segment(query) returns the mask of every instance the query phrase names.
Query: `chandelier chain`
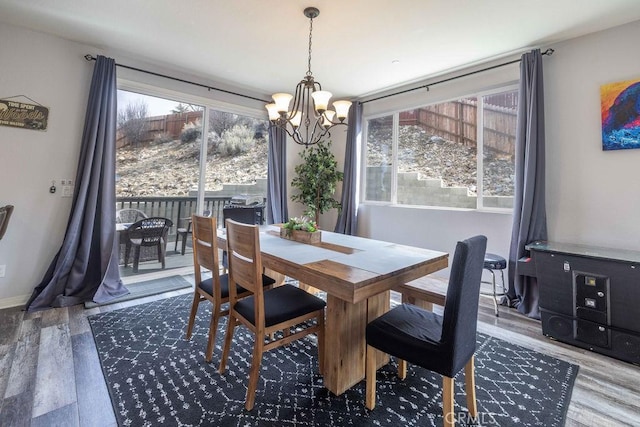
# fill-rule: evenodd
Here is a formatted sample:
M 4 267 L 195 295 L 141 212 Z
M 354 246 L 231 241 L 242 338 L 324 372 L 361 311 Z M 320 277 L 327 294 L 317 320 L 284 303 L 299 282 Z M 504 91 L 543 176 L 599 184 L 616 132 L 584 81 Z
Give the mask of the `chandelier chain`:
M 312 76 L 311 68 L 311 64 L 312 44 L 312 39 L 313 21 L 313 17 L 310 17 L 310 27 L 309 36 L 308 57 L 308 69 L 306 75 L 308 76 Z

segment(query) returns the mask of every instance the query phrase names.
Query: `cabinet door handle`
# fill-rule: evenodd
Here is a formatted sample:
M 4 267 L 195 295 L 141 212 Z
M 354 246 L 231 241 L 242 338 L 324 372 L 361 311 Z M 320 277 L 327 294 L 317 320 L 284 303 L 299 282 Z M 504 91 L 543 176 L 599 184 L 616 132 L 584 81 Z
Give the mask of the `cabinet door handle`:
M 600 291 L 596 293 L 598 294 L 597 295 L 600 297 L 604 297 L 606 295 L 602 292 Z

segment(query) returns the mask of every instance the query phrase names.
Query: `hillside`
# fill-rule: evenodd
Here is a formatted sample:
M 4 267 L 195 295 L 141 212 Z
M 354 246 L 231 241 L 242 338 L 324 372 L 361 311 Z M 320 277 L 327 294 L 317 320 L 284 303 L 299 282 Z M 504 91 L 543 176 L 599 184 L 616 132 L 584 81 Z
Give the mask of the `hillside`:
M 184 143 L 178 140 L 168 142 L 152 144 L 138 148 L 126 147 L 117 150 L 117 177 L 116 194 L 120 197 L 149 196 L 183 196 L 188 194 L 189 190 L 196 189 L 199 175 L 199 142 Z M 465 186 L 475 191 L 476 160 L 473 149 L 438 137 L 432 137 L 416 126 L 403 126 L 401 135 L 403 148 L 399 154 L 400 170 L 406 172 L 420 172 L 423 177 L 442 178 L 444 186 Z M 224 157 L 217 154 L 209 154 L 207 161 L 206 187 L 209 191 L 222 189 L 222 183 L 253 183 L 256 178 L 266 178 L 267 158 L 267 142 L 260 138 L 249 151 L 238 156 Z M 514 171 L 509 157 L 491 156 L 485 160 L 485 182 L 491 195 L 512 195 Z M 368 155 L 368 164 L 375 165 L 384 163 L 387 156 L 382 150 L 372 150 Z

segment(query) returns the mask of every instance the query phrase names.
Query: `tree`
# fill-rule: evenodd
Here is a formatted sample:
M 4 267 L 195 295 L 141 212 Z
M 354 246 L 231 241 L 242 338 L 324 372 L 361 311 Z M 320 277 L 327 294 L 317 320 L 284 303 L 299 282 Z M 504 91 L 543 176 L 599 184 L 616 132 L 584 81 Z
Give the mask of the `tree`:
M 147 117 L 148 105 L 143 101 L 139 100 L 134 103 L 129 103 L 124 110 L 119 110 L 118 115 L 117 122 L 119 130 L 124 133 L 129 143 L 134 146 L 137 146 L 144 140 L 148 126 Z
M 190 112 L 193 112 L 201 110 L 201 107 L 195 106 L 191 104 L 184 104 L 180 103 L 170 111 L 172 112 L 170 113 L 179 114 Z
M 331 145 L 330 140 L 326 143 L 322 141 L 314 146 L 308 147 L 299 154 L 303 162 L 295 167 L 296 176 L 292 181 L 292 186 L 300 192 L 291 196 L 291 200 L 303 203 L 306 207 L 305 215 L 313 217 L 318 224 L 320 214 L 334 208 L 340 209 L 342 204 L 333 198 L 337 183 L 343 181 L 343 172 L 337 170 L 337 161 L 329 149 Z

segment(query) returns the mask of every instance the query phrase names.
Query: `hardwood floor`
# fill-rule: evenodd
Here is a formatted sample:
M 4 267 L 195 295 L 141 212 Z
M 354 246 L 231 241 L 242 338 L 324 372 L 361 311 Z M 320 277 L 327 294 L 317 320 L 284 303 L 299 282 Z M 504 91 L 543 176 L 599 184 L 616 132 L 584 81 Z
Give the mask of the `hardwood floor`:
M 82 305 L 27 314 L 19 307 L 0 310 L 0 426 L 116 426 L 116 421 L 87 319 L 88 315 L 122 308 L 163 298 L 193 292 L 185 289 L 160 295 L 86 310 Z M 522 316 L 502 306 L 499 319 L 494 316 L 493 305 L 490 298 L 482 297 L 479 318 L 479 331 L 567 361 L 580 366 L 567 417 L 567 426 L 640 426 L 640 367 L 548 339 L 542 335 L 539 322 Z

